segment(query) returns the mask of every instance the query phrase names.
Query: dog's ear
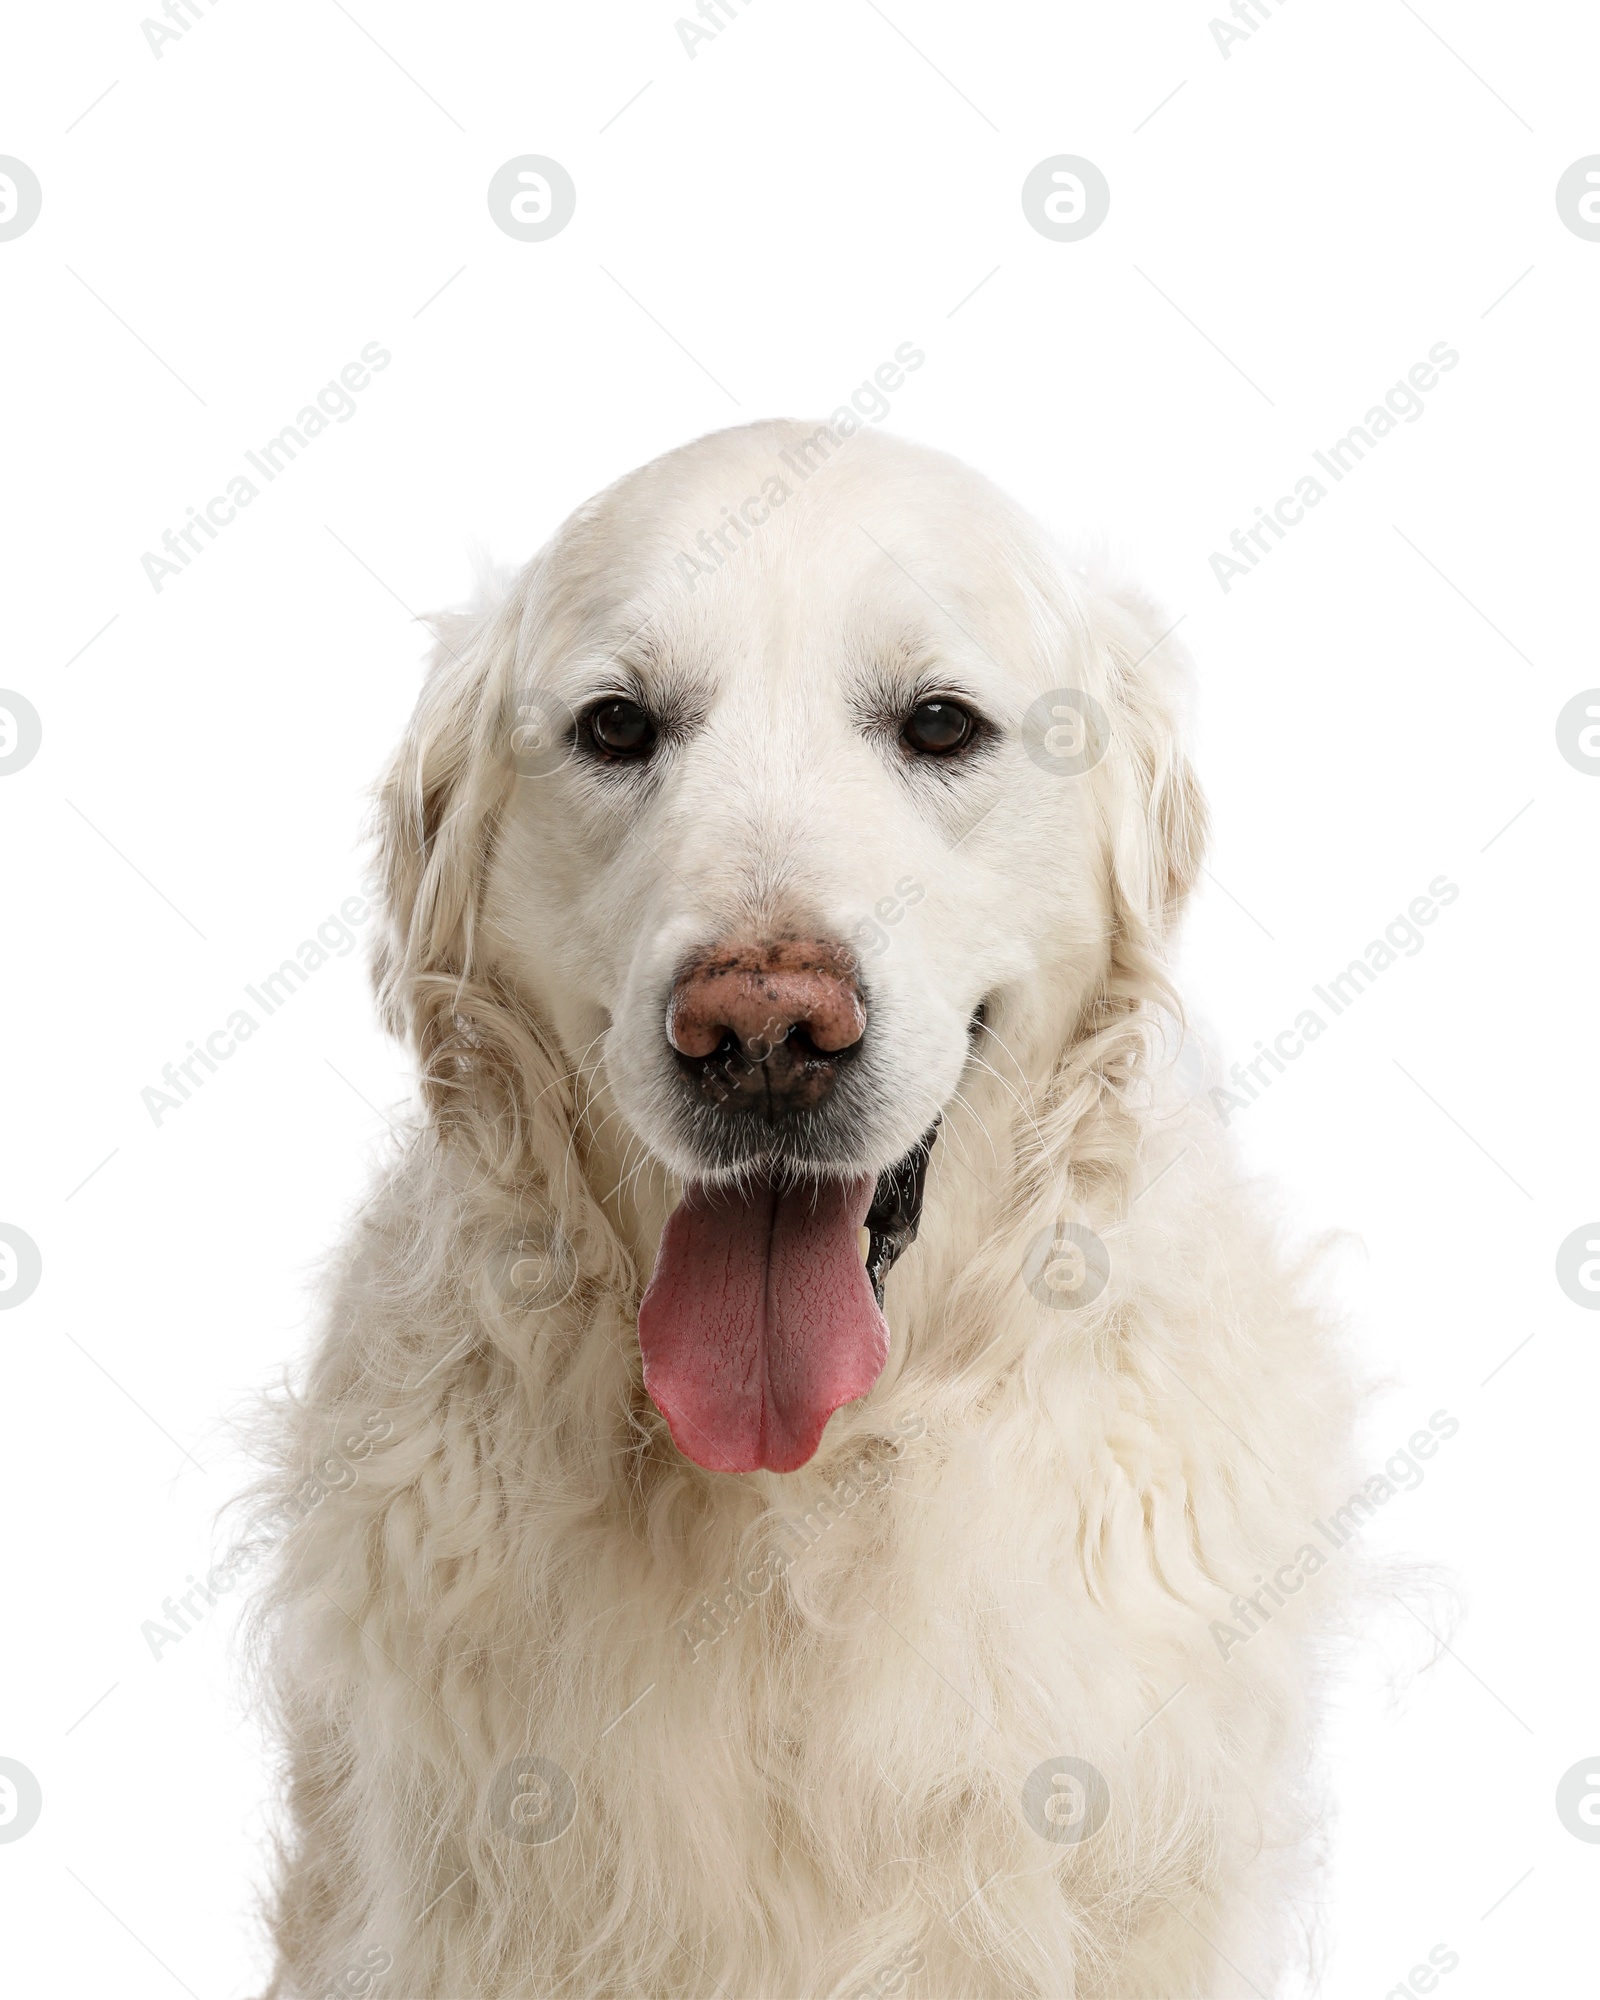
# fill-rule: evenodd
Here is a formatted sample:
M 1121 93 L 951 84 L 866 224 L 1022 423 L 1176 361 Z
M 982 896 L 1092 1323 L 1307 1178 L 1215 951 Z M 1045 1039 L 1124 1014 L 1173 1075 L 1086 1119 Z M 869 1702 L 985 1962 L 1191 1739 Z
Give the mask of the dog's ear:
M 411 1042 L 423 1060 L 425 1079 L 453 1009 L 453 998 L 473 980 L 477 915 L 493 837 L 512 773 L 494 737 L 499 690 L 513 666 L 520 609 L 513 592 L 494 606 L 432 618 L 436 642 L 415 712 L 376 793 L 375 829 L 384 913 L 374 957 L 374 977 L 383 1018 L 392 1033 Z
M 1158 608 L 1129 587 L 1113 586 L 1097 592 L 1090 617 L 1107 693 L 1109 732 L 1106 797 L 1112 894 L 1119 923 L 1132 938 L 1160 947 L 1169 936 L 1202 866 L 1208 827 L 1207 806 L 1187 754 L 1187 709 L 1192 670 L 1189 657 Z
M 557 1189 L 540 1163 L 566 1160 L 576 1118 L 571 1080 L 554 1039 L 497 963 L 485 911 L 486 890 L 498 837 L 528 749 L 526 711 L 515 696 L 520 678 L 548 632 L 543 554 L 513 579 L 486 578 L 497 602 L 430 620 L 437 642 L 413 717 L 377 791 L 375 820 L 382 907 L 373 971 L 384 1024 L 415 1051 L 424 1106 L 436 1132 L 470 1148 L 475 1170 L 516 1190 L 523 1204 L 542 1188 L 545 1210 L 571 1244 L 604 1237 L 604 1224 L 579 1175 L 563 1176 Z

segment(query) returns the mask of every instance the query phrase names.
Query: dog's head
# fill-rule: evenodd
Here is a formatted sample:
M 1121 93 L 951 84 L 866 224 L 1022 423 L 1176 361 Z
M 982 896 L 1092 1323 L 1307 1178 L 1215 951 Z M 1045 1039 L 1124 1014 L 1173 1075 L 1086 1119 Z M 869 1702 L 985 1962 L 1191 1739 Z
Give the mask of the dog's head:
M 576 513 L 488 616 L 447 622 L 433 673 L 383 796 L 390 918 L 379 974 L 392 1019 L 417 1037 L 440 1111 L 471 1106 L 480 1085 L 505 1093 L 521 1036 L 551 1050 L 590 1113 L 584 1155 L 602 1176 L 654 1161 L 682 1186 L 640 1315 L 646 1382 L 687 1454 L 721 1470 L 803 1463 L 832 1409 L 871 1386 L 887 1348 L 857 1234 L 871 1232 L 875 1279 L 914 1227 L 925 1147 L 943 1111 L 996 1049 L 1022 1089 L 1044 1078 L 1113 987 L 1135 999 L 1198 865 L 1204 815 L 1176 739 L 1181 665 L 1148 606 L 1069 567 L 1009 502 L 960 464 L 880 435 L 768 422 L 705 438 L 632 474 Z

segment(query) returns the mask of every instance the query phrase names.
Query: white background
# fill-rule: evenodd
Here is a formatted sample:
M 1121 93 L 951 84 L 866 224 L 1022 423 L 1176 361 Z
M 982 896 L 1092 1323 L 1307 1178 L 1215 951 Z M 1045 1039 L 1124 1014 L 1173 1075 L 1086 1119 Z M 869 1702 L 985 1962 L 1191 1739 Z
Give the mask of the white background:
M 364 794 L 414 698 L 423 639 L 411 615 L 465 595 L 474 547 L 520 563 L 589 492 L 672 444 L 759 414 L 825 415 L 907 339 L 928 359 L 894 397 L 888 427 L 968 458 L 1061 531 L 1094 530 L 1166 599 L 1201 665 L 1201 765 L 1216 839 L 1184 945 L 1187 989 L 1232 1056 L 1249 1056 L 1442 872 L 1460 899 L 1234 1126 L 1301 1231 L 1350 1230 L 1341 1281 L 1368 1364 L 1389 1381 L 1367 1432 L 1373 1469 L 1437 1408 L 1461 1429 L 1370 1537 L 1454 1571 L 1465 1612 L 1442 1655 L 1404 1612 L 1355 1662 L 1326 1743 L 1340 1814 L 1327 1896 L 1334 2000 L 1380 1999 L 1439 1942 L 1460 1954 L 1449 1998 L 1588 1990 L 1600 1856 L 1556 1818 L 1557 1779 L 1600 1748 L 1593 1583 L 1597 1320 L 1557 1288 L 1556 1246 L 1595 1215 L 1595 835 L 1600 783 L 1557 755 L 1556 714 L 1600 676 L 1593 617 L 1599 248 L 1561 225 L 1555 181 L 1599 144 L 1600 19 L 1580 6 L 1289 0 L 1223 56 L 1205 3 L 987 8 L 921 0 L 753 0 L 690 59 L 667 1 L 596 8 L 196 0 L 201 18 L 153 55 L 133 4 L 17 9 L 0 94 L 0 147 L 39 175 L 43 215 L 0 251 L 5 397 L 5 681 L 42 714 L 42 752 L 0 785 L 11 973 L 1 1217 L 41 1245 L 44 1282 L 0 1323 L 1 1491 L 8 1546 L 0 1747 L 42 1782 L 40 1823 L 0 1852 L 0 1940 L 15 1990 L 215 1999 L 257 1991 L 264 1961 L 250 1916 L 271 1779 L 229 1678 L 230 1603 L 155 1660 L 139 1629 L 222 1545 L 214 1516 L 244 1475 L 233 1426 L 306 1341 L 314 1266 L 356 1203 L 406 1075 L 372 1023 L 361 948 L 331 962 L 183 1107 L 154 1124 L 140 1096 L 359 885 Z M 394 357 L 337 423 L 158 594 L 139 561 L 372 340 Z M 1397 432 L 1226 594 L 1208 561 L 1440 340 L 1462 357 Z M 490 221 L 489 176 L 522 153 L 553 155 L 577 182 L 576 220 L 548 243 L 515 242 Z M 1023 219 L 1023 176 L 1060 152 L 1090 157 L 1111 183 L 1110 220 L 1082 243 L 1049 242 Z

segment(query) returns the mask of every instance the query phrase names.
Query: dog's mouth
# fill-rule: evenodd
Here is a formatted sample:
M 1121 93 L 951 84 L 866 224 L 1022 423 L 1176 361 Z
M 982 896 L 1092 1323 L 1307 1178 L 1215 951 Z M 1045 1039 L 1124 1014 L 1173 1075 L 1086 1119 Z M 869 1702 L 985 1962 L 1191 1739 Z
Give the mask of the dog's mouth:
M 682 1454 L 709 1471 L 795 1470 L 814 1456 L 829 1416 L 873 1387 L 888 1357 L 889 1337 L 882 1310 L 884 1279 L 918 1231 L 928 1159 L 937 1134 L 938 1120 L 904 1158 L 877 1176 L 764 1178 L 736 1187 L 691 1182 L 666 1226 L 637 1321 L 646 1388 Z

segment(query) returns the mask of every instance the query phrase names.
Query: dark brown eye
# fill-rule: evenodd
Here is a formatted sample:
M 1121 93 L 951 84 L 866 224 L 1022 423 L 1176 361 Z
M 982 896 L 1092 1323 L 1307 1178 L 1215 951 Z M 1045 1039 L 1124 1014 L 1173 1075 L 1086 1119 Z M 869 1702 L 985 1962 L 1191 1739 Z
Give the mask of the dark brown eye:
M 914 753 L 927 756 L 944 756 L 960 749 L 972 738 L 976 721 L 969 710 L 948 699 L 929 699 L 918 703 L 906 717 L 901 730 L 901 741 Z
M 590 711 L 585 720 L 585 730 L 593 745 L 606 756 L 622 759 L 639 759 L 649 755 L 655 746 L 658 735 L 654 721 L 644 708 L 631 700 L 618 698 L 604 701 Z

